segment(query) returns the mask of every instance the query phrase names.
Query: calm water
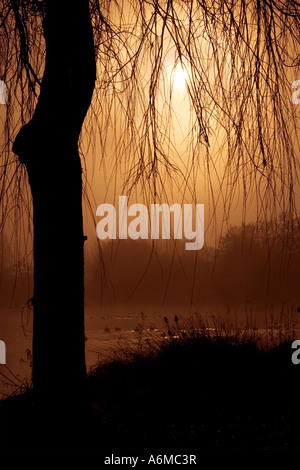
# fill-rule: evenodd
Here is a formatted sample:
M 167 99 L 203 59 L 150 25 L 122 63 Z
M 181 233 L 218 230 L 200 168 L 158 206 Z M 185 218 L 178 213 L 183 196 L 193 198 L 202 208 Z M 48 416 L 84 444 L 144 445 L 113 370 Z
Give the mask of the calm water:
M 129 341 L 137 343 L 138 339 L 138 334 L 135 330 L 142 321 L 141 313 L 135 308 L 121 309 L 87 308 L 85 315 L 86 357 L 86 362 L 88 370 L 95 365 L 98 361 L 107 357 L 111 354 L 113 350 Z M 6 365 L 0 365 L 0 399 L 11 393 L 26 380 L 30 380 L 31 372 L 30 362 L 31 358 L 32 338 L 32 316 L 21 309 L 0 309 L 0 339 L 4 341 L 6 345 Z M 158 328 L 162 328 L 162 313 L 158 313 L 146 314 L 145 327 Z
M 100 360 L 109 357 L 113 350 L 129 342 L 137 343 L 139 336 L 136 329 L 143 321 L 140 310 L 135 307 L 122 308 L 86 308 L 85 318 L 86 332 L 86 360 L 88 371 Z M 23 383 L 30 380 L 31 372 L 30 362 L 31 358 L 32 326 L 32 316 L 21 309 L 0 309 L 0 339 L 6 342 L 6 365 L 0 365 L 0 399 L 15 391 Z M 153 306 L 150 313 L 146 312 L 146 316 L 144 320 L 144 328 L 152 331 L 162 328 L 164 314 L 169 318 L 173 320 L 175 313 L 181 317 L 186 316 L 182 310 L 174 308 L 164 309 L 153 313 Z M 297 326 L 296 337 L 300 340 L 300 330 Z M 262 312 L 259 318 L 264 318 Z

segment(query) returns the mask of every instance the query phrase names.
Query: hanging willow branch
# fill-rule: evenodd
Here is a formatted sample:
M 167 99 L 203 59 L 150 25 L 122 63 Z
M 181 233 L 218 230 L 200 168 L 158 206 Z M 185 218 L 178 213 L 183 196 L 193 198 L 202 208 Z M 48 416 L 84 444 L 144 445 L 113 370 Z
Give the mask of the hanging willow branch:
M 187 1 L 91 0 L 90 5 L 94 31 L 95 52 L 97 57 L 97 82 L 92 105 L 85 121 L 80 143 L 86 149 L 93 149 L 98 160 L 111 159 L 115 175 L 122 170 L 125 188 L 128 192 L 138 184 L 154 198 L 164 198 L 172 184 L 183 193 L 189 193 L 196 198 L 197 186 L 205 181 L 210 187 L 213 206 L 221 199 L 225 216 L 236 198 L 242 198 L 245 210 L 249 200 L 256 202 L 258 216 L 266 220 L 283 216 L 288 224 L 297 217 L 295 194 L 298 182 L 299 143 L 297 134 L 299 109 L 291 100 L 293 82 L 299 78 L 300 5 L 297 1 L 261 0 Z M 45 50 L 43 31 L 44 1 L 3 0 L 0 12 L 0 77 L 7 85 L 7 106 L 1 110 L 0 188 L 2 228 L 12 214 L 18 218 L 25 207 L 30 211 L 30 200 L 23 168 L 11 151 L 11 145 L 18 130 L 33 114 L 43 73 Z M 174 142 L 175 126 L 173 72 L 180 65 L 188 76 L 186 84 L 190 108 L 190 129 L 185 141 L 185 152 L 180 154 Z

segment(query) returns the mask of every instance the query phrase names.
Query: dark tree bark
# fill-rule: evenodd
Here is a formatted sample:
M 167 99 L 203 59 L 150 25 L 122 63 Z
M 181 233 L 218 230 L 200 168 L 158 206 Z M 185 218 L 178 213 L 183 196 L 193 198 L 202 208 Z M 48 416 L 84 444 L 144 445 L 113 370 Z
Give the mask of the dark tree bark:
M 96 70 L 93 37 L 88 0 L 48 0 L 46 4 L 44 31 L 46 46 L 46 56 L 45 69 L 38 101 L 32 120 L 21 129 L 14 143 L 13 150 L 27 169 L 32 194 L 34 230 L 33 363 L 33 385 L 36 399 L 40 403 L 46 402 L 69 407 L 82 400 L 85 395 L 86 372 L 84 348 L 84 275 L 82 205 L 82 173 L 78 147 L 78 140 L 84 118 L 90 105 L 96 77 Z

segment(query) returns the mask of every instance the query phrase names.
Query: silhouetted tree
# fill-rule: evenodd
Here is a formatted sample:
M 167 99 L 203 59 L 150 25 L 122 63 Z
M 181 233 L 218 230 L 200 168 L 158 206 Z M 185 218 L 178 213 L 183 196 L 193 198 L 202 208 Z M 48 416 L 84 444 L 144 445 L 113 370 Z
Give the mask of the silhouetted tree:
M 34 297 L 33 382 L 36 393 L 42 399 L 62 397 L 63 401 L 83 397 L 85 381 L 83 301 L 84 295 L 83 283 L 82 172 L 77 142 L 94 143 L 93 136 L 98 138 L 97 154 L 104 158 L 107 151 L 107 140 L 113 136 L 116 173 L 120 162 L 125 167 L 127 178 L 125 186 L 129 192 L 139 181 L 155 200 L 167 197 L 167 183 L 173 180 L 182 192 L 197 196 L 196 180 L 200 172 L 210 188 L 213 208 L 220 200 L 224 206 L 224 221 L 228 216 L 228 210 L 238 191 L 246 209 L 251 199 L 256 198 L 259 217 L 276 219 L 277 214 L 284 212 L 287 232 L 295 214 L 295 185 L 297 181 L 297 153 L 299 146 L 296 128 L 297 107 L 291 100 L 293 82 L 299 72 L 300 7 L 299 2 L 274 0 L 162 1 L 61 0 L 3 0 L 0 9 L 0 78 L 6 82 L 8 96 L 4 119 L 1 174 L 2 227 L 11 209 L 23 207 L 31 213 L 24 168 L 27 172 L 32 196 L 34 235 Z M 186 85 L 190 102 L 190 131 L 186 141 L 187 154 L 183 169 L 175 161 L 176 150 L 172 147 L 173 119 L 173 94 L 172 77 L 166 69 L 166 60 L 171 60 L 173 72 L 178 65 L 187 71 Z M 213 179 L 220 182 L 217 196 L 212 185 Z M 218 169 L 218 159 L 223 160 L 224 172 Z M 92 100 L 97 62 L 97 82 Z M 17 161 L 11 150 L 19 156 Z
M 33 386 L 39 400 L 61 403 L 64 407 L 83 397 L 86 373 L 84 351 L 84 320 L 83 249 L 84 239 L 82 221 L 82 173 L 78 147 L 78 140 L 84 118 L 90 105 L 96 77 L 96 68 L 92 29 L 88 1 L 81 1 L 75 4 L 70 1 L 50 1 L 43 4 L 42 16 L 43 24 L 40 31 L 45 41 L 45 67 L 35 110 L 29 122 L 23 126 L 14 141 L 12 149 L 19 156 L 19 160 L 26 168 L 32 193 L 34 236 L 34 294 L 32 303 L 34 308 L 33 361 Z M 28 42 L 27 30 L 32 28 L 30 10 L 25 21 L 23 8 L 34 6 L 21 2 L 12 1 L 10 6 L 15 19 L 15 33 L 20 35 L 20 59 L 25 70 L 29 74 L 28 83 L 37 82 L 37 78 L 30 66 L 29 57 L 31 51 Z M 20 82 L 24 71 L 20 71 Z

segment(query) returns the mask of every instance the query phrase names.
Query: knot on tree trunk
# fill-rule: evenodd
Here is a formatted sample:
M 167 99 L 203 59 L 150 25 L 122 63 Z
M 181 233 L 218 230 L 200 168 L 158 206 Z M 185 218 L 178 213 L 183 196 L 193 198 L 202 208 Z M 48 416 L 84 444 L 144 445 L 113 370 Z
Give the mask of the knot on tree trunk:
M 16 137 L 13 144 L 12 148 L 13 152 L 17 155 L 21 163 L 25 165 L 27 168 L 31 166 L 34 156 L 38 150 L 41 151 L 42 138 L 42 134 L 40 129 L 31 121 L 30 121 L 21 128 Z

